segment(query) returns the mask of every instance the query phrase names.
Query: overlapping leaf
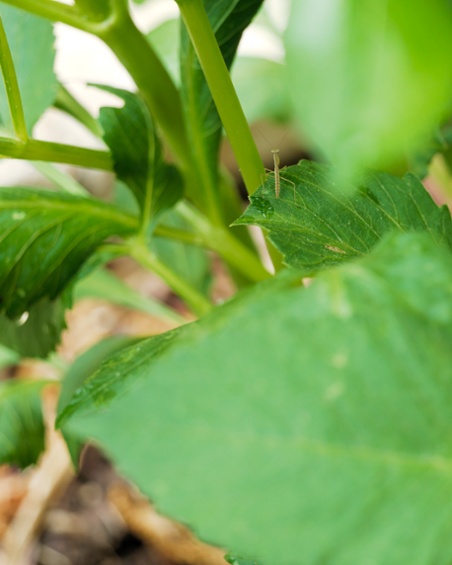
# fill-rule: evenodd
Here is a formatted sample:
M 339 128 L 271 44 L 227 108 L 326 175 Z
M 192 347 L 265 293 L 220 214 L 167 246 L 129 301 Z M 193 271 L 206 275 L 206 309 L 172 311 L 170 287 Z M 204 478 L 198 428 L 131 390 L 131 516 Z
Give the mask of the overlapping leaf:
M 125 103 L 122 108 L 114 108 L 106 107 L 101 109 L 99 119 L 104 131 L 104 139 L 111 151 L 114 163 L 114 168 L 118 178 L 128 185 L 138 202 L 144 214 L 152 219 L 152 225 L 161 213 L 170 208 L 182 197 L 183 191 L 182 180 L 179 173 L 175 167 L 166 163 L 163 158 L 162 148 L 147 108 L 138 96 L 128 91 L 102 86 L 101 88 L 123 99 Z
M 58 403 L 58 412 L 63 411 L 70 402 L 73 395 L 84 383 L 99 367 L 106 358 L 139 341 L 139 339 L 126 336 L 111 336 L 106 339 L 99 342 L 79 356 L 71 366 L 64 377 Z M 82 448 L 85 438 L 74 437 L 63 428 L 62 432 L 67 444 L 74 466 L 77 467 L 81 448 Z
M 27 126 L 30 130 L 42 114 L 53 102 L 56 96 L 57 88 L 57 81 L 53 69 L 55 56 L 52 24 L 48 21 L 11 6 L 0 3 L 0 14 L 2 18 L 10 47 L 18 78 Z M 0 79 L 0 121 L 8 128 L 12 128 L 8 103 L 3 82 Z
M 406 151 L 418 147 L 449 111 L 452 74 L 449 57 L 452 46 L 452 9 L 448 0 L 402 2 L 398 0 L 347 0 L 325 4 L 316 0 L 304 0 L 299 2 L 293 2 L 286 39 L 287 65 L 287 84 L 303 134 L 308 135 L 322 153 L 336 165 L 342 177 L 357 173 L 362 166 L 383 168 L 405 158 Z
M 274 176 L 270 175 L 264 186 L 253 195 L 250 206 L 234 224 L 257 225 L 269 231 L 269 238 L 282 253 L 288 265 L 305 270 L 314 271 L 350 260 L 366 253 L 389 231 L 426 231 L 452 248 L 452 225 L 448 209 L 435 204 L 420 182 L 413 176 L 407 176 L 403 179 L 388 174 L 378 173 L 370 174 L 357 190 L 342 192 L 332 179 L 328 167 L 304 160 L 298 165 L 284 169 L 281 174 L 281 197 L 275 198 Z
M 0 254 L 2 258 L 0 265 L 0 311 L 11 317 L 18 317 L 46 296 L 51 301 L 57 297 L 77 273 L 82 265 L 105 239 L 113 235 L 125 235 L 133 232 L 136 228 L 136 219 L 120 212 L 114 208 L 103 203 L 78 197 L 23 188 L 2 188 L 0 192 Z
M 53 300 L 42 298 L 31 307 L 23 319 L 12 320 L 5 315 L 0 315 L 0 343 L 8 347 L 23 357 L 37 357 L 44 358 L 56 348 L 60 341 L 61 333 L 66 326 L 65 319 L 65 312 L 72 305 L 69 288 L 60 296 Z
M 102 444 L 124 472 L 149 494 L 163 511 L 195 527 L 200 536 L 263 562 L 285 565 L 370 563 L 374 565 L 448 565 L 452 559 L 450 524 L 452 517 L 452 444 L 450 440 L 452 390 L 450 341 L 452 337 L 452 257 L 426 234 L 392 234 L 364 259 L 322 273 L 308 289 L 266 286 L 264 290 L 233 301 L 200 322 L 187 327 L 178 335 L 168 334 L 168 346 L 155 355 L 160 337 L 145 341 L 110 360 L 76 396 L 64 423 L 77 433 L 91 435 Z M 130 383 L 119 395 L 119 381 Z
M 23 468 L 35 463 L 44 448 L 44 426 L 41 407 L 41 391 L 46 382 L 40 382 L 19 381 L 8 381 L 0 383 L 0 465 L 8 463 Z

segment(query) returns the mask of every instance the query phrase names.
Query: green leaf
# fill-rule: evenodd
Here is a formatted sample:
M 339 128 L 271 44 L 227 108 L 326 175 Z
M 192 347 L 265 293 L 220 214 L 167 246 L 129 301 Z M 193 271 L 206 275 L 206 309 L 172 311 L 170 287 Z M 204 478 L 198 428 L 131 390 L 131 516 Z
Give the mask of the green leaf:
M 137 226 L 136 219 L 100 202 L 79 197 L 25 188 L 1 188 L 0 193 L 0 254 L 2 258 L 0 265 L 0 311 L 11 317 L 18 317 L 45 296 L 53 301 L 75 276 L 83 264 L 106 238 L 113 235 L 124 235 L 134 232 Z
M 202 293 L 207 295 L 212 281 L 211 264 L 207 252 L 203 249 L 165 238 L 155 237 L 152 242 L 152 250 L 161 261 L 175 272 L 192 286 Z M 162 224 L 166 227 L 174 228 L 189 231 L 190 226 L 175 210 L 171 210 L 166 213 L 162 219 Z
M 58 404 L 57 415 L 63 411 L 70 402 L 74 394 L 95 371 L 96 371 L 106 358 L 139 341 L 139 339 L 125 336 L 112 336 L 101 341 L 79 356 L 71 366 L 64 377 Z M 85 438 L 76 438 L 71 433 L 66 431 L 63 426 L 62 432 L 68 447 L 74 467 L 77 467 L 81 448 L 82 448 Z
M 227 553 L 224 558 L 228 564 L 233 565 L 258 565 L 256 561 L 254 559 L 246 558 L 232 554 L 233 553 Z
M 199 182 L 213 187 L 217 186 L 218 151 L 222 132 L 222 124 L 212 98 L 197 57 L 185 27 L 182 27 L 180 46 L 181 76 L 181 94 L 187 121 L 188 134 L 194 153 L 194 161 L 202 170 L 203 180 Z M 205 9 L 227 67 L 231 66 L 242 34 L 257 12 L 264 0 L 204 0 Z
M 0 342 L 23 357 L 35 357 L 44 358 L 55 349 L 60 342 L 62 331 L 66 328 L 65 317 L 65 312 L 72 305 L 70 288 L 53 301 L 43 297 L 33 305 L 23 319 L 12 320 L 5 315 L 0 316 Z
M 0 383 L 0 464 L 9 464 L 24 468 L 35 463 L 44 448 L 44 425 L 41 407 L 41 391 L 46 382 L 13 380 Z
M 144 216 L 152 219 L 152 227 L 160 214 L 173 206 L 183 196 L 183 189 L 182 180 L 178 171 L 173 165 L 169 165 L 164 161 L 161 144 L 146 106 L 139 96 L 127 91 L 109 87 L 96 85 L 100 88 L 121 98 L 125 103 L 122 108 L 115 108 L 105 107 L 100 110 L 99 120 L 104 130 L 104 140 L 111 150 L 114 163 L 114 169 L 119 179 L 128 185 L 140 205 Z
M 63 427 L 72 414 L 81 410 L 100 409 L 109 405 L 115 398 L 120 397 L 132 386 L 137 379 L 142 379 L 144 374 L 133 370 L 122 373 L 116 371 L 117 357 L 121 358 L 121 363 L 128 363 L 131 367 L 141 369 L 145 366 L 161 356 L 173 343 L 181 332 L 186 331 L 181 327 L 149 339 L 144 339 L 120 352 L 118 356 L 114 356 L 101 364 L 99 371 L 87 378 L 83 375 L 83 387 L 71 387 L 71 394 L 67 394 L 61 404 L 57 421 L 57 427 Z M 84 437 L 90 437 L 88 432 Z M 143 350 L 143 344 L 147 347 Z M 67 429 L 71 430 L 71 425 Z
M 155 500 L 160 510 L 195 527 L 201 537 L 269 563 L 349 565 L 353 563 L 380 565 L 447 565 L 452 559 L 450 524 L 452 517 L 452 446 L 448 432 L 452 424 L 451 340 L 452 336 L 452 261 L 449 251 L 439 247 L 427 234 L 391 234 L 367 257 L 324 273 L 308 288 L 275 288 L 272 284 L 218 308 L 213 314 L 187 327 L 156 357 L 153 338 L 113 358 L 90 381 L 65 424 L 80 434 L 88 434 L 102 444 L 121 470 Z M 130 384 L 121 394 L 115 384 L 125 380 Z M 106 384 L 109 375 L 115 386 L 111 394 Z
M 50 22 L 19 9 L 0 3 L 0 11 L 15 66 L 19 84 L 27 126 L 30 131 L 42 114 L 55 100 L 57 89 L 57 80 L 53 70 L 55 56 L 53 28 Z M 8 102 L 3 81 L 0 80 L 0 120 L 9 130 L 13 131 Z
M 363 167 L 383 168 L 398 161 L 425 141 L 450 107 L 450 95 L 452 84 L 452 68 L 449 55 L 452 48 L 452 9 L 446 0 L 402 2 L 398 0 L 344 0 L 325 5 L 317 0 L 293 2 L 286 39 L 287 62 L 288 66 L 287 81 L 301 129 L 325 156 L 335 164 L 342 178 L 353 175 Z
M 438 207 L 419 181 L 414 176 L 408 175 L 403 179 L 384 173 L 370 173 L 363 184 L 352 191 L 348 189 L 342 192 L 332 180 L 329 167 L 303 160 L 297 165 L 283 169 L 281 173 L 281 196 L 276 198 L 274 176 L 269 175 L 264 185 L 251 198 L 251 204 L 235 225 L 257 225 L 269 231 L 269 239 L 284 256 L 287 265 L 312 272 L 348 261 L 367 253 L 388 231 L 425 231 L 452 247 L 452 228 L 449 210 L 445 207 Z

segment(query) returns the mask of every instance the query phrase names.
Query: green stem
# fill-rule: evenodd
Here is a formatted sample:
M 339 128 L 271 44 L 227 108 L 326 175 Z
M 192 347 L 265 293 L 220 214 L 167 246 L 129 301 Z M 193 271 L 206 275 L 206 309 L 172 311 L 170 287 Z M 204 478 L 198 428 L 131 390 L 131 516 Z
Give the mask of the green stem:
M 175 159 L 185 172 L 190 169 L 190 153 L 186 136 L 180 98 L 177 90 L 171 78 L 159 58 L 127 13 L 111 25 L 97 31 L 96 35 L 107 44 L 132 77 L 147 105 L 152 115 L 158 122 L 169 144 Z
M 205 216 L 195 208 L 186 202 L 181 202 L 177 207 L 178 211 L 185 220 L 196 229 L 197 234 L 202 238 L 204 246 L 216 252 L 229 265 L 234 268 L 248 280 L 258 282 L 267 279 L 272 275 L 264 268 L 259 259 L 253 252 L 234 237 L 227 228 L 217 226 L 213 226 Z
M 15 7 L 48 19 L 61 22 L 73 27 L 87 31 L 90 26 L 89 22 L 84 17 L 80 16 L 73 6 L 66 5 L 52 0 L 0 0 L 4 3 L 11 5 Z
M 54 107 L 66 113 L 71 116 L 84 126 L 98 138 L 102 138 L 102 128 L 98 122 L 73 96 L 62 84 L 60 84 L 58 90 L 56 99 L 54 103 Z
M 76 166 L 111 171 L 112 169 L 112 161 L 109 153 L 105 151 L 96 150 L 50 142 L 29 139 L 26 141 L 21 141 L 8 138 L 0 138 L 0 156 L 8 158 L 42 161 L 70 164 Z
M 165 281 L 171 289 L 183 298 L 197 316 L 202 316 L 208 313 L 214 306 L 185 280 L 159 260 L 147 247 L 140 239 L 131 239 L 127 250 L 129 255 L 136 260 L 139 264 L 155 273 Z
M 89 192 L 71 176 L 59 170 L 53 164 L 37 161 L 32 164 L 38 171 L 63 191 L 69 194 L 86 197 L 90 196 Z
M 6 35 L 1 17 L 0 18 L 0 64 L 7 95 L 11 116 L 15 133 L 18 139 L 25 141 L 28 137 L 27 129 L 22 102 L 19 86 L 14 64 Z
M 210 90 L 224 127 L 232 147 L 249 194 L 253 193 L 261 183 L 262 176 L 266 173 L 231 79 L 206 13 L 202 0 L 176 0 L 179 5 L 181 13 L 198 57 Z
M 186 231 L 165 226 L 166 225 L 160 225 L 155 228 L 155 237 L 159 237 L 173 240 L 190 245 L 200 247 L 205 247 L 205 240 L 201 236 L 196 233 Z
M 128 16 L 129 14 L 128 0 L 110 0 L 110 3 L 117 18 L 124 18 Z
M 173 153 L 175 159 L 185 171 L 191 169 L 189 147 L 187 141 L 179 93 L 164 66 L 144 36 L 133 23 L 124 0 L 114 0 L 113 12 L 101 22 L 91 20 L 85 15 L 80 15 L 73 7 L 48 0 L 3 0 L 9 4 L 54 21 L 59 21 L 97 36 L 107 44 L 132 77 L 141 93 L 152 115 L 159 123 Z

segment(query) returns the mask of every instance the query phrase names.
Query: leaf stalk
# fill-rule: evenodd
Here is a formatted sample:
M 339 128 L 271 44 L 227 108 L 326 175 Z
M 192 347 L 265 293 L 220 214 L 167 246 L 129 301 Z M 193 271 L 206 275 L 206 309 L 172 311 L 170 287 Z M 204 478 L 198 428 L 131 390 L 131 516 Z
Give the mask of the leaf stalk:
M 15 134 L 19 140 L 26 141 L 28 137 L 27 129 L 22 101 L 15 67 L 1 16 L 0 17 L 0 65 L 7 95 L 10 112 Z

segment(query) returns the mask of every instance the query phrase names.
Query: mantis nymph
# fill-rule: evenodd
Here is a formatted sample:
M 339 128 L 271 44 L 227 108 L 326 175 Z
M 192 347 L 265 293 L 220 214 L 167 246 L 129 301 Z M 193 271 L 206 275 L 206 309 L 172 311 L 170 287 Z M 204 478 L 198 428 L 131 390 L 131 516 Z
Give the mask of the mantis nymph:
M 275 193 L 277 198 L 279 198 L 280 192 L 280 164 L 279 149 L 272 149 L 271 151 L 273 159 L 274 168 L 275 184 Z
M 279 149 L 271 149 L 273 159 L 273 163 L 274 167 L 273 171 L 269 171 L 274 173 L 274 181 L 275 181 L 274 185 L 276 198 L 279 198 L 281 189 L 280 162 Z M 296 200 L 296 188 L 294 182 L 284 177 L 285 182 L 292 184 L 294 192 L 294 200 Z

